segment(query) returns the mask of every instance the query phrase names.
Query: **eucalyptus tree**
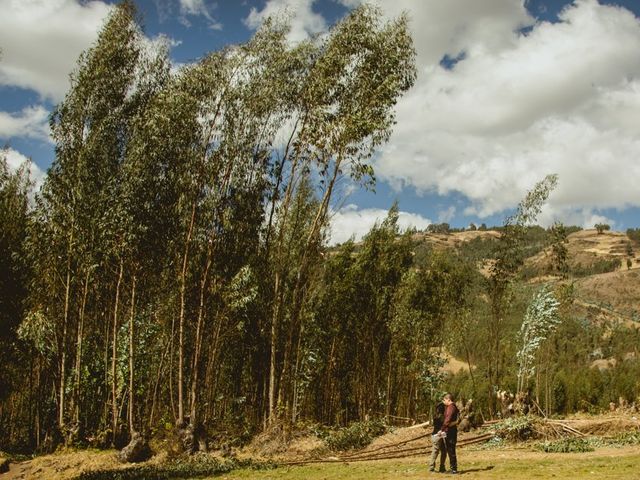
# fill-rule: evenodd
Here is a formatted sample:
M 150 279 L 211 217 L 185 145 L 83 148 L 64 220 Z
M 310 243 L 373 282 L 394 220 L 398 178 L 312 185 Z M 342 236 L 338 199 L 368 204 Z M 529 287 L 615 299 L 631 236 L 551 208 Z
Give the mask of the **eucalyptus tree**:
M 558 326 L 561 321 L 557 311 L 560 304 L 548 287 L 544 285 L 534 296 L 528 306 L 520 331 L 520 347 L 517 353 L 518 369 L 518 380 L 517 393 L 521 394 L 526 393 L 529 378 L 536 372 L 537 354 L 542 344 Z
M 0 436 L 10 444 L 19 436 L 11 433 L 16 432 L 30 436 L 31 428 L 32 403 L 31 392 L 22 390 L 22 380 L 24 373 L 20 367 L 28 363 L 29 357 L 28 353 L 24 352 L 18 338 L 18 328 L 24 313 L 24 305 L 27 295 L 29 272 L 26 260 L 24 239 L 29 221 L 29 196 L 33 185 L 29 176 L 29 162 L 25 163 L 12 172 L 7 163 L 5 151 L 0 151 L 0 292 L 0 361 L 3 366 L 0 372 Z
M 567 231 L 564 225 L 560 222 L 556 222 L 551 226 L 552 242 L 551 250 L 552 256 L 552 264 L 551 266 L 552 270 L 560 274 L 563 279 L 567 278 L 569 272 L 568 255 L 568 250 L 567 245 L 568 241 L 567 236 Z
M 57 349 L 58 426 L 63 429 L 67 419 L 68 364 L 71 356 L 70 337 L 76 333 L 73 396 L 75 422 L 79 422 L 81 360 L 83 355 L 83 338 L 89 334 L 85 320 L 89 303 L 94 317 L 90 330 L 106 333 L 104 343 L 106 355 L 104 374 L 107 383 L 108 344 L 111 344 L 111 422 L 114 437 L 118 427 L 118 394 L 116 365 L 118 336 L 122 307 L 121 302 L 125 264 L 124 252 L 129 241 L 121 206 L 122 177 L 121 171 L 130 137 L 130 125 L 168 68 L 165 53 L 149 54 L 131 2 L 123 2 L 114 9 L 102 28 L 94 45 L 81 56 L 71 77 L 71 87 L 65 98 L 56 108 L 51 118 L 51 132 L 56 145 L 56 155 L 37 203 L 36 216 L 42 234 L 34 233 L 34 265 L 43 271 L 36 275 L 31 293 L 31 306 L 34 313 L 40 312 L 56 325 Z M 111 303 L 112 334 L 101 324 L 106 303 Z M 64 281 L 47 280 L 45 269 L 53 268 L 52 274 Z M 96 298 L 88 299 L 89 291 L 94 291 Z M 113 292 L 113 300 L 108 300 L 106 292 Z M 47 245 L 35 245 L 38 238 Z
M 509 309 L 512 294 L 511 287 L 514 279 L 524 260 L 523 242 L 527 225 L 533 223 L 539 214 L 550 193 L 557 186 L 557 175 L 548 175 L 534 186 L 519 204 L 514 214 L 506 218 L 499 238 L 494 256 L 491 263 L 486 288 L 489 299 L 491 313 L 488 323 L 489 348 L 490 356 L 487 367 L 487 378 L 489 382 L 490 409 L 493 413 L 493 388 L 500 388 L 505 360 L 502 345 L 504 338 L 505 319 Z
M 391 412 L 391 406 L 395 402 L 402 415 L 415 419 L 419 407 L 426 407 L 420 402 L 427 399 L 433 402 L 435 393 L 442 385 L 441 367 L 444 362 L 445 348 L 455 342 L 457 337 L 469 335 L 461 327 L 459 319 L 469 307 L 472 296 L 471 290 L 474 282 L 474 269 L 460 258 L 448 252 L 435 252 L 422 264 L 418 264 L 405 272 L 395 294 L 392 316 L 389 325 L 392 343 L 389 364 L 394 366 L 393 371 L 389 372 L 387 384 L 387 413 Z
M 374 182 L 373 171 L 369 161 L 375 150 L 390 137 L 394 120 L 394 106 L 399 97 L 412 86 L 415 79 L 414 51 L 405 16 L 383 25 L 380 12 L 373 7 L 363 6 L 354 10 L 315 45 L 311 67 L 304 78 L 300 92 L 297 121 L 293 125 L 282 158 L 288 162 L 289 181 L 279 207 L 275 229 L 277 233 L 272 259 L 274 276 L 269 385 L 269 420 L 274 421 L 279 397 L 287 406 L 292 404 L 292 368 L 297 362 L 293 348 L 300 333 L 300 320 L 310 270 L 322 241 L 322 232 L 326 223 L 336 183 L 345 173 L 355 180 L 369 186 Z M 283 244 L 288 223 L 288 214 L 299 173 L 309 168 L 316 175 L 321 197 L 300 254 L 296 257 Z M 279 323 L 285 314 L 285 289 L 290 289 L 292 301 L 287 312 L 289 330 L 282 357 L 282 364 L 277 368 Z M 295 281 L 290 286 L 282 283 L 283 272 L 293 263 L 300 266 Z M 280 392 L 276 396 L 276 383 Z
M 316 399 L 310 407 L 316 418 L 326 422 L 346 424 L 350 421 L 363 420 L 373 413 L 381 413 L 387 405 L 389 377 L 395 375 L 398 359 L 391 356 L 392 331 L 392 318 L 397 289 L 412 263 L 410 231 L 399 238 L 398 209 L 394 206 L 384 221 L 374 226 L 357 249 L 352 242 L 348 242 L 324 262 L 321 286 L 312 297 L 312 320 L 306 330 L 313 336 L 307 341 L 315 343 L 314 360 L 316 367 L 310 386 Z

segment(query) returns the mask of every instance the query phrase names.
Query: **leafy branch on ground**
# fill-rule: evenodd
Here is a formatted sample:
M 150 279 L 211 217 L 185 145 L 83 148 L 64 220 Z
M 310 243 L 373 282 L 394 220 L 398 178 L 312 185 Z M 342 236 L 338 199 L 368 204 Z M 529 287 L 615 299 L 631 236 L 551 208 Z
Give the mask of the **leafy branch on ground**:
M 388 426 L 382 420 L 376 419 L 362 422 L 355 422 L 347 427 L 326 434 L 322 439 L 329 448 L 334 451 L 343 451 L 351 449 L 358 449 L 363 448 L 370 444 L 374 438 L 384 434 L 388 431 Z

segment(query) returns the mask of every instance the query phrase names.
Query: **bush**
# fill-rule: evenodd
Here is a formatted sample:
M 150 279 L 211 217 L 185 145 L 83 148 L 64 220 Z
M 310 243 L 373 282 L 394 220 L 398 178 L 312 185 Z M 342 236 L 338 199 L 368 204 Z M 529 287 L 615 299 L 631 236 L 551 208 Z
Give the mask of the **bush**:
M 618 258 L 613 258 L 611 259 L 604 259 L 598 260 L 589 265 L 583 266 L 582 264 L 578 264 L 571 268 L 571 273 L 576 277 L 581 277 L 604 273 L 612 272 L 619 268 L 621 264 L 621 260 Z
M 532 438 L 535 434 L 534 424 L 535 418 L 531 416 L 528 415 L 524 416 L 520 416 L 508 418 L 500 422 L 494 427 L 497 435 L 503 438 L 511 440 L 526 440 Z
M 325 444 L 332 450 L 337 451 L 342 451 L 352 449 L 358 449 L 363 448 L 370 444 L 374 438 L 387 432 L 387 425 L 381 420 L 372 420 L 363 422 L 356 422 L 345 428 L 329 434 L 324 440 Z
M 566 438 L 560 440 L 543 442 L 537 445 L 536 448 L 547 453 L 569 453 L 590 452 L 595 450 L 589 441 L 581 438 Z
M 609 439 L 607 439 L 607 443 L 611 445 L 617 446 L 640 445 L 640 431 L 634 431 L 630 432 L 624 432 L 617 435 Z

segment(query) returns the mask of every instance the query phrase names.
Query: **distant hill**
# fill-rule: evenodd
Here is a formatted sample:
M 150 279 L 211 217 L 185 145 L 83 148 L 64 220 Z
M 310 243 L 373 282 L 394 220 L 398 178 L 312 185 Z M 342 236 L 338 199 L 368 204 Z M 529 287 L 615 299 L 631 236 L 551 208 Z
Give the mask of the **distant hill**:
M 594 228 L 572 232 L 567 238 L 568 261 L 570 269 L 569 281 L 573 282 L 576 298 L 575 305 L 576 313 L 583 317 L 588 317 L 594 320 L 620 322 L 629 326 L 640 326 L 640 246 L 624 232 L 608 231 L 599 234 Z M 483 274 L 487 274 L 488 257 L 492 241 L 500 237 L 500 232 L 493 230 L 480 230 L 446 233 L 437 233 L 417 232 L 411 237 L 418 243 L 417 248 L 421 247 L 435 250 L 456 249 L 477 260 L 478 267 Z M 560 277 L 552 272 L 551 266 L 552 258 L 551 239 L 549 235 L 545 236 L 544 230 L 540 228 L 528 241 L 527 247 L 537 252 L 526 259 L 522 278 L 529 283 L 556 282 L 561 281 Z M 627 259 L 632 260 L 628 268 Z

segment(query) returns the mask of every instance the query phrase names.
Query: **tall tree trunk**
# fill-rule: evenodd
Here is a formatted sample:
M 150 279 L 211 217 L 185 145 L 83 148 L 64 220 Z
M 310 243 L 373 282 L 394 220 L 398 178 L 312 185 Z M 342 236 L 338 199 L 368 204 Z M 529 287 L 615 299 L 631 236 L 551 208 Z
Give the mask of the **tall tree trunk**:
M 195 347 L 192 371 L 191 394 L 190 422 L 193 426 L 197 425 L 198 420 L 197 415 L 197 400 L 200 363 L 200 357 L 202 345 L 205 295 L 209 272 L 212 261 L 212 246 L 210 242 L 207 251 L 207 256 L 205 268 L 200 286 L 200 295 L 198 311 L 198 316 L 196 330 Z
M 274 301 L 273 306 L 270 339 L 269 389 L 268 396 L 268 423 L 271 424 L 275 421 L 276 401 L 276 361 L 278 338 L 279 321 L 282 313 L 282 304 L 284 296 L 281 291 L 283 289 L 282 282 L 282 272 L 286 265 L 283 258 L 283 243 L 285 236 L 286 223 L 293 194 L 296 184 L 295 177 L 297 173 L 298 157 L 296 156 L 292 162 L 290 177 L 282 204 L 282 214 L 279 220 L 280 229 L 278 233 L 277 248 L 275 255 L 275 261 L 274 290 L 273 295 Z
M 186 303 L 186 278 L 188 263 L 189 249 L 194 227 L 196 214 L 196 201 L 194 200 L 192 207 L 191 218 L 185 241 L 185 245 L 180 280 L 180 302 L 179 325 L 178 358 L 178 426 L 184 427 L 184 335 L 184 330 Z
M 82 355 L 84 328 L 84 321 L 88 292 L 88 287 L 90 275 L 90 270 L 88 270 L 86 274 L 83 289 L 82 303 L 79 316 L 77 332 L 76 352 L 75 373 L 74 406 L 74 421 L 79 427 L 80 419 L 80 383 L 81 375 Z
M 331 197 L 340 169 L 342 156 L 338 155 L 329 182 L 308 233 L 300 262 L 295 284 L 293 290 L 293 304 L 291 310 L 290 332 L 280 377 L 283 384 L 280 387 L 282 397 L 287 405 L 292 405 L 292 388 L 291 381 L 288 377 L 292 368 L 290 351 L 297 342 L 300 331 L 300 317 L 305 297 L 307 279 L 311 260 L 310 256 L 313 249 L 317 248 L 317 244 L 322 227 L 325 222 Z
M 71 235 L 69 243 L 69 248 L 66 269 L 65 298 L 62 336 L 60 344 L 61 348 L 60 365 L 60 381 L 59 402 L 58 425 L 59 429 L 63 431 L 65 424 L 65 401 L 66 379 L 66 341 L 69 318 L 70 300 L 71 268 L 71 245 L 73 241 L 73 235 Z
M 270 359 L 269 368 L 268 415 L 268 421 L 271 425 L 275 419 L 275 403 L 276 387 L 275 383 L 276 371 L 276 359 L 278 336 L 277 338 L 280 310 L 280 302 L 278 298 L 280 295 L 280 275 L 277 271 L 275 275 L 274 302 L 275 302 L 272 317 L 270 337 Z
M 112 333 L 113 337 L 112 344 L 112 363 L 111 367 L 112 379 L 112 396 L 111 400 L 112 404 L 112 442 L 115 442 L 117 433 L 118 421 L 117 390 L 117 340 L 118 336 L 117 332 L 118 326 L 118 315 L 120 288 L 123 276 L 124 264 L 122 257 L 120 261 L 118 277 L 116 287 L 113 316 Z
M 128 411 L 129 421 L 129 431 L 131 437 L 135 431 L 134 410 L 135 402 L 134 379 L 134 329 L 135 307 L 136 281 L 136 277 L 135 273 L 132 277 L 131 298 L 131 304 L 129 328 L 129 393 L 130 391 L 129 400 L 129 407 Z

